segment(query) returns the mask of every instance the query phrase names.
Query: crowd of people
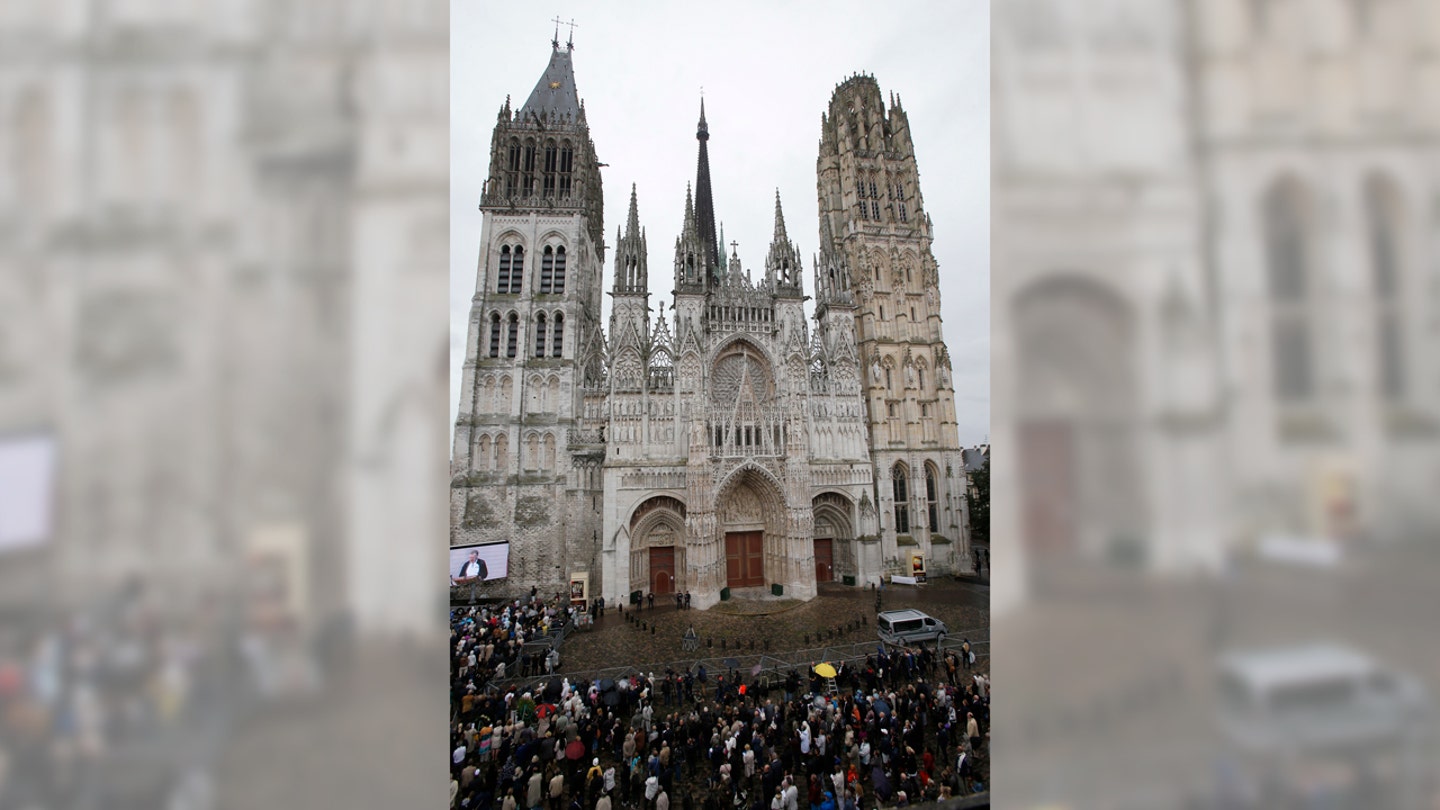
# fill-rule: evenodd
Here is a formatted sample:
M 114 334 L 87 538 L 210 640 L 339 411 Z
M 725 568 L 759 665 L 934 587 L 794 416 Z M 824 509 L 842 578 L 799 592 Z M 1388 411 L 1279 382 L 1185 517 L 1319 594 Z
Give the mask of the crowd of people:
M 910 805 L 983 791 L 987 771 L 989 681 L 965 651 L 878 647 L 862 660 L 837 664 L 834 679 L 794 670 L 774 678 L 728 669 L 713 673 L 700 663 L 684 671 L 637 672 L 625 678 L 572 682 L 560 672 L 523 682 L 516 670 L 527 641 L 574 617 L 569 607 L 533 597 L 492 606 L 452 608 L 452 699 L 451 806 L 457 810 L 621 810 L 752 808 L 759 810 L 843 810 Z

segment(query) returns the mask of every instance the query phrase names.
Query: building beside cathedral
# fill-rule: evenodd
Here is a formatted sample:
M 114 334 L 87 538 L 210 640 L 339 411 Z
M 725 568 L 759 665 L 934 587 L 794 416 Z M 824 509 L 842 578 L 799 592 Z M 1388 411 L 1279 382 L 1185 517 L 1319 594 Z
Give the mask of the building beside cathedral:
M 716 233 L 703 101 L 697 127 L 698 166 L 672 246 L 661 246 L 654 271 L 673 282 L 672 301 L 651 301 L 648 239 L 636 188 L 613 244 L 605 244 L 599 165 L 573 71 L 572 50 L 556 42 L 547 68 L 522 106 L 500 108 L 493 138 L 452 461 L 451 546 L 509 541 L 509 576 L 501 589 L 559 591 L 574 577 L 589 580 L 589 595 L 615 599 L 638 593 L 688 592 L 702 609 L 745 587 L 809 600 L 823 581 L 863 586 L 887 575 L 970 570 L 964 466 L 958 436 L 948 354 L 942 339 L 937 269 L 906 116 L 897 98 L 887 105 L 873 76 L 856 75 L 837 86 L 823 117 L 817 165 L 820 244 L 807 275 L 801 251 L 789 236 L 777 190 L 772 241 L 761 265 L 749 266 Z M 604 294 L 613 296 L 609 322 L 600 322 Z

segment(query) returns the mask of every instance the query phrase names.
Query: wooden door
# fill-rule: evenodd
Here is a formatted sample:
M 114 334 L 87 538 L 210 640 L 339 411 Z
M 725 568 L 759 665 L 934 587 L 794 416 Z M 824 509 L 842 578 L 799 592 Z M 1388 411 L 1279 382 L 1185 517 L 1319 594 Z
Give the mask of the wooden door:
M 650 565 L 650 590 L 657 595 L 674 593 L 675 571 L 675 550 L 673 546 L 653 547 L 649 549 Z
M 1075 546 L 1076 492 L 1073 426 L 1065 422 L 1032 422 L 1021 427 L 1020 436 L 1023 524 L 1025 535 L 1025 545 L 1031 553 L 1041 557 L 1072 552 Z
M 764 582 L 763 547 L 763 532 L 732 532 L 726 534 L 726 553 L 727 585 L 732 588 L 763 586 Z
M 817 583 L 833 581 L 833 540 L 829 538 L 816 538 L 814 542 L 815 576 Z

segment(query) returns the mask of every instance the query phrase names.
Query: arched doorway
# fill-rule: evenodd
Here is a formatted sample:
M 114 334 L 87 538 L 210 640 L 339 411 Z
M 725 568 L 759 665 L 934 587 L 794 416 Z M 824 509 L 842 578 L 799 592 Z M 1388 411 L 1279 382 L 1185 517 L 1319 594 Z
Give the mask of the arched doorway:
M 814 531 L 813 538 L 816 582 L 833 582 L 845 575 L 856 576 L 853 548 L 853 505 L 845 496 L 828 491 L 817 496 L 812 501 Z
M 688 589 L 685 574 L 685 505 L 677 499 L 669 496 L 656 496 L 646 500 L 636 507 L 631 517 L 631 533 L 630 590 L 643 593 L 670 594 Z
M 1146 495 L 1135 426 L 1138 415 L 1138 390 L 1135 372 L 1136 342 L 1134 318 L 1127 302 L 1101 283 L 1068 275 L 1042 281 L 1018 295 L 1014 307 L 1017 341 L 1017 439 L 1021 527 L 1031 570 L 1042 577 L 1047 567 L 1065 568 L 1079 558 L 1094 559 L 1113 555 L 1123 546 L 1138 554 L 1145 537 Z
M 789 562 L 784 551 L 786 508 L 777 483 L 757 468 L 752 467 L 742 470 L 724 485 L 717 500 L 718 527 L 721 534 L 725 566 L 725 586 L 733 589 L 763 586 L 767 584 L 792 581 L 792 572 L 786 570 Z

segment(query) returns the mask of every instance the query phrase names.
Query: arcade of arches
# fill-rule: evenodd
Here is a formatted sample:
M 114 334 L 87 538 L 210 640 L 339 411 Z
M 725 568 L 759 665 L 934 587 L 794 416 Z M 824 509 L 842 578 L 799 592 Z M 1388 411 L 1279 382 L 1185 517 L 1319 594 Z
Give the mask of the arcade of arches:
M 843 495 L 829 491 L 814 498 L 811 536 L 793 544 L 788 541 L 786 505 L 776 485 L 758 472 L 746 471 L 737 476 L 721 494 L 715 516 L 720 571 L 718 587 L 737 589 L 792 583 L 813 577 L 815 583 L 839 580 L 838 571 L 854 571 L 854 503 Z M 631 516 L 630 590 L 665 595 L 698 589 L 699 550 L 687 538 L 687 508 L 681 500 L 668 496 L 656 496 L 643 501 Z M 811 552 L 802 558 L 793 553 L 792 544 Z

